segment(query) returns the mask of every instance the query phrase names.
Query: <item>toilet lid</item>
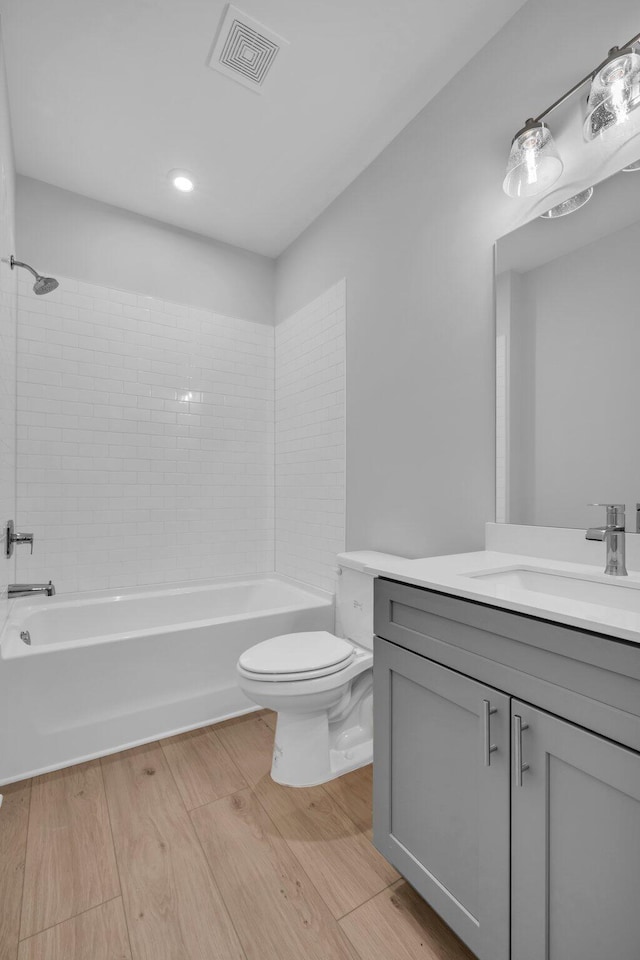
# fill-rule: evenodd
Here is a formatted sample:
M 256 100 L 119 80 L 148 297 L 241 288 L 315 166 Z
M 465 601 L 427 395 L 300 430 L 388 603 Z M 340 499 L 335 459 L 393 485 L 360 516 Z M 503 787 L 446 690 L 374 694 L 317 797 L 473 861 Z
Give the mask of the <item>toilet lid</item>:
M 275 675 L 302 675 L 322 671 L 322 676 L 343 669 L 354 657 L 355 652 L 352 644 L 325 631 L 286 634 L 271 638 L 252 647 L 240 656 L 239 665 L 243 671 L 261 675 L 266 679 Z

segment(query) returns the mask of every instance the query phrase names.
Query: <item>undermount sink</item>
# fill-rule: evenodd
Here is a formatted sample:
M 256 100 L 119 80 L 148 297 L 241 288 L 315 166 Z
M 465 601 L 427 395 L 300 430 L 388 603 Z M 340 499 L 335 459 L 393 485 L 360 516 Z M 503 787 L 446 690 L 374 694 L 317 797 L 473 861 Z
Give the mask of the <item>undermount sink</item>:
M 539 593 L 640 613 L 640 583 L 626 580 L 626 578 L 614 579 L 609 583 L 594 579 L 584 578 L 552 572 L 521 567 L 497 571 L 469 573 L 466 576 L 488 584 Z

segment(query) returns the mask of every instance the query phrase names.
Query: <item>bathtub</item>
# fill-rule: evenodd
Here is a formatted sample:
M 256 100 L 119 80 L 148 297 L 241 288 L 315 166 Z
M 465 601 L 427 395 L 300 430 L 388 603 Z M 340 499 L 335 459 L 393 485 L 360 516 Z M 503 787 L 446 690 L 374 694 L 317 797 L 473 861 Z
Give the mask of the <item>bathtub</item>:
M 251 645 L 284 632 L 334 629 L 334 597 L 276 575 L 202 583 L 51 597 L 24 598 L 13 601 L 0 640 L 0 785 L 255 710 L 255 706 L 242 694 L 236 682 L 235 665 L 240 654 Z M 20 637 L 27 631 L 30 644 Z

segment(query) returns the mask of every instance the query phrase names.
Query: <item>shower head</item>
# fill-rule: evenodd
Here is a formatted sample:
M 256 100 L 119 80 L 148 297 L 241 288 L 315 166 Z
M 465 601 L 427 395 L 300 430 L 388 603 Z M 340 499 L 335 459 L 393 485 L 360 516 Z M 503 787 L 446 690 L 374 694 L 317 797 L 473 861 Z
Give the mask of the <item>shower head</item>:
M 58 281 L 52 277 L 47 277 L 39 276 L 34 284 L 33 289 L 37 295 L 42 295 L 47 294 L 56 289 L 59 285 Z
M 59 285 L 58 281 L 52 277 L 44 277 L 37 273 L 32 267 L 25 263 L 18 261 L 11 255 L 10 264 L 12 269 L 17 266 L 28 270 L 35 278 L 35 282 L 33 286 L 33 290 L 36 295 L 44 295 L 49 293 L 56 289 Z

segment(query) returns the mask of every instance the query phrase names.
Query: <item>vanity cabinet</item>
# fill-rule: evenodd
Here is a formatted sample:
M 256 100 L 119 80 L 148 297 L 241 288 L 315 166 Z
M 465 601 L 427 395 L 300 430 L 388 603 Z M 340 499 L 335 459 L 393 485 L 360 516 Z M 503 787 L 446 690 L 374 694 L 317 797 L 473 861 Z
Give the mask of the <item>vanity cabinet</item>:
M 374 843 L 482 960 L 639 960 L 640 949 L 640 649 L 604 637 L 380 578 L 375 592 L 374 721 Z

